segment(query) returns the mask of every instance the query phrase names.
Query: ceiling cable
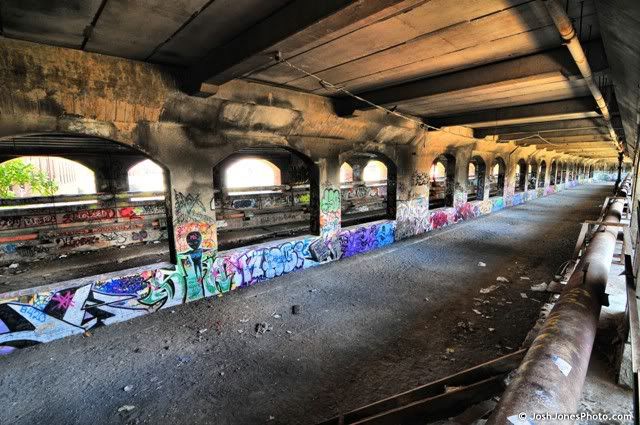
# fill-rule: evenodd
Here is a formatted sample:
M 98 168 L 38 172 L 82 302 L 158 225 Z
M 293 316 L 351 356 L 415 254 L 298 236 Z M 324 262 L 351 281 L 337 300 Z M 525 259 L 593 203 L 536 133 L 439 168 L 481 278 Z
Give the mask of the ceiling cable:
M 371 107 L 414 123 L 423 128 L 431 129 L 435 131 L 439 131 L 479 142 L 487 140 L 453 132 L 441 127 L 432 126 L 423 121 L 399 112 L 395 109 L 390 109 L 372 102 L 358 95 L 351 92 L 344 87 L 338 86 L 325 80 L 317 75 L 295 65 L 282 57 L 281 53 L 277 52 L 273 58 L 278 62 L 284 64 L 297 71 L 305 75 L 318 81 L 321 86 L 327 89 L 343 93 L 348 96 L 368 105 Z M 536 134 L 518 139 L 511 139 L 511 141 L 516 142 L 532 138 L 538 138 L 550 145 L 557 146 L 559 145 L 552 143 L 540 135 Z

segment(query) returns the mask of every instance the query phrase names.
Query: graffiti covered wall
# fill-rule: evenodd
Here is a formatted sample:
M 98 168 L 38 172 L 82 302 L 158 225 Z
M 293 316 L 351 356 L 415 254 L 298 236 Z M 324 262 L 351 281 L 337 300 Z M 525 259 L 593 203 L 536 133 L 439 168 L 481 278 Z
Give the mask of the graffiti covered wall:
M 448 226 L 522 203 L 529 196 L 539 197 L 538 190 L 514 194 L 508 202 L 502 196 L 482 201 L 466 202 L 450 208 L 443 208 L 429 212 L 426 199 L 418 199 L 399 203 L 397 220 L 385 220 L 328 232 L 320 236 L 310 236 L 262 244 L 220 253 L 216 251 L 214 226 L 193 220 L 206 217 L 206 208 L 196 196 L 185 197 L 180 209 L 180 241 L 176 241 L 179 250 L 177 267 L 165 264 L 110 274 L 99 280 L 81 279 L 58 288 L 45 290 L 38 288 L 0 295 L 0 354 L 8 354 L 18 349 L 42 343 L 154 312 L 158 310 L 253 285 L 300 270 L 385 247 L 398 240 Z M 336 212 L 335 195 L 325 190 L 323 213 Z

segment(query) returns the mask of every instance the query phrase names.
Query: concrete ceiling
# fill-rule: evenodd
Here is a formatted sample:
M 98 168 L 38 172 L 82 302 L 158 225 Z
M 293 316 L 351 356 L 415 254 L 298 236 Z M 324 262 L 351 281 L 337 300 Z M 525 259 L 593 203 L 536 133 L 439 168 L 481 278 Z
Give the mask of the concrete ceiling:
M 239 77 L 332 97 L 339 115 L 353 115 L 368 107 L 273 59 L 276 51 L 296 66 L 377 103 L 424 119 L 429 125 L 469 125 L 479 136 L 505 140 L 521 139 L 522 143 L 562 151 L 557 145 L 568 143 L 593 144 L 593 150 L 581 150 L 588 157 L 609 145 L 612 155 L 616 152 L 589 91 L 541 0 L 322 0 L 172 0 L 0 0 L 1 31 L 5 36 L 179 67 L 188 92 L 197 92 L 204 81 L 216 86 Z M 635 0 L 599 0 L 597 9 L 594 0 L 561 0 L 585 47 L 597 82 L 609 101 L 619 135 L 626 137 L 629 154 L 635 146 L 636 130 L 638 64 L 640 60 L 640 4 Z M 616 105 L 612 77 L 616 88 L 625 88 Z

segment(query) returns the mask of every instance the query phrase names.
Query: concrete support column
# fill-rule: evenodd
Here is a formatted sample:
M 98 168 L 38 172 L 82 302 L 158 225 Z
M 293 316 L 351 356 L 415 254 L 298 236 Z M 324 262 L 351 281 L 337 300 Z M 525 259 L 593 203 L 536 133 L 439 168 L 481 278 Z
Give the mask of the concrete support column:
M 94 171 L 96 190 L 99 193 L 120 193 L 129 191 L 128 172 L 131 167 L 145 159 L 143 156 L 108 156 L 104 157 L 80 159 L 78 161 Z
M 320 227 L 320 235 L 326 238 L 331 238 L 335 236 L 340 232 L 341 226 L 341 201 L 340 178 L 340 169 L 342 161 L 338 153 L 321 159 L 316 162 L 319 170 L 320 184 L 318 187 L 319 191 L 320 207 L 319 215 Z M 362 164 L 360 162 L 352 164 L 353 170 L 353 178 L 354 182 L 362 180 L 362 171 L 366 163 Z
M 456 165 L 454 185 L 454 206 L 457 207 L 467 202 L 467 189 L 469 174 L 468 174 L 470 158 L 471 160 L 473 145 L 463 146 L 457 149 L 455 156 L 456 160 Z

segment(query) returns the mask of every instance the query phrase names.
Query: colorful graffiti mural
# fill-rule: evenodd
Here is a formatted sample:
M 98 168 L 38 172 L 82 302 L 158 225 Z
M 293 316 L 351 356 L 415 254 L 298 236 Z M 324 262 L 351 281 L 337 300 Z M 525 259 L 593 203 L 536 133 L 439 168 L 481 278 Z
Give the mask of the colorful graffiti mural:
M 320 204 L 320 220 L 321 234 L 325 237 L 330 238 L 340 231 L 341 215 L 341 195 L 340 190 L 332 187 L 326 187 L 323 192 Z
M 444 208 L 429 212 L 427 199 L 419 199 L 399 203 L 397 221 L 388 220 L 341 230 L 332 237 L 308 237 L 275 243 L 269 243 L 222 253 L 217 252 L 215 241 L 215 227 L 205 222 L 189 221 L 179 223 L 176 229 L 176 244 L 179 248 L 178 261 L 174 270 L 164 266 L 154 269 L 138 269 L 119 276 L 93 281 L 82 280 L 78 285 L 52 290 L 33 289 L 32 293 L 4 294 L 0 302 L 0 355 L 10 353 L 17 349 L 84 332 L 90 329 L 122 321 L 195 300 L 224 293 L 328 262 L 367 252 L 387 246 L 402 238 L 415 235 L 481 216 L 505 207 L 503 197 L 483 201 L 465 202 L 453 208 Z M 183 197 L 181 217 L 184 221 L 198 217 L 204 207 L 195 196 Z M 327 197 L 322 209 L 327 213 L 340 208 L 340 192 L 334 189 Z M 513 205 L 524 202 L 529 195 L 540 196 L 537 190 L 513 194 Z

